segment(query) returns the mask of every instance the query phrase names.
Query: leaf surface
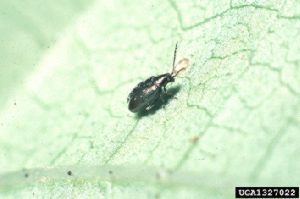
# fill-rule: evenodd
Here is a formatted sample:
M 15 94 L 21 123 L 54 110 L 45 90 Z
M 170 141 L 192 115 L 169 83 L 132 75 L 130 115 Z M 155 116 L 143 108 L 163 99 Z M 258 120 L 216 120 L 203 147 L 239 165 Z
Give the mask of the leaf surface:
M 4 43 L 1 53 L 9 64 L 22 55 L 31 54 L 15 64 L 17 82 L 23 82 L 15 87 L 11 79 L 2 79 L 0 94 L 3 100 L 0 115 L 0 197 L 15 198 L 121 198 L 234 198 L 233 187 L 246 185 L 267 186 L 294 186 L 299 184 L 300 168 L 299 148 L 300 134 L 300 71 L 299 67 L 300 41 L 300 4 L 296 1 L 172 1 L 99 1 L 65 5 L 55 1 L 51 5 L 59 14 L 75 5 L 80 5 L 62 20 L 54 18 L 51 23 L 46 20 L 40 21 L 45 12 L 39 12 L 40 6 L 24 7 L 16 2 L 14 6 L 24 15 L 30 15 L 26 25 L 16 25 L 15 34 L 31 35 L 32 41 L 47 44 L 52 43 L 48 50 L 43 47 L 30 48 L 15 54 L 17 47 L 12 48 L 13 53 L 7 50 L 11 43 Z M 179 44 L 177 59 L 188 58 L 191 64 L 186 72 L 176 79 L 175 83 L 168 85 L 168 90 L 176 91 L 174 98 L 169 99 L 165 107 L 161 107 L 152 114 L 137 116 L 128 111 L 126 101 L 127 95 L 136 84 L 152 75 L 157 75 L 171 71 L 173 51 L 177 40 Z M 18 22 L 19 15 L 14 11 L 12 19 L 1 19 L 9 25 Z M 51 41 L 36 29 L 36 24 L 40 24 L 38 30 L 47 32 L 55 41 Z M 1 71 L 2 75 L 10 69 L 3 67 Z M 23 42 L 28 41 L 20 36 L 17 41 Z M 12 5 L 1 3 L 3 7 Z

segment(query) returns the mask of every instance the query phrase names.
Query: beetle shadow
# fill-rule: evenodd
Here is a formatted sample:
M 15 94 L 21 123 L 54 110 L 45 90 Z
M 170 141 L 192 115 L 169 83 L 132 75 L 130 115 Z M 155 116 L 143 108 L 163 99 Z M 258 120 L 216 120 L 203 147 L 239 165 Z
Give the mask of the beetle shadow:
M 178 86 L 177 86 L 170 88 L 167 90 L 167 94 L 163 93 L 162 96 L 162 98 L 163 100 L 158 99 L 154 104 L 154 105 L 151 109 L 147 111 L 145 110 L 137 113 L 136 116 L 139 119 L 145 116 L 151 115 L 155 113 L 158 110 L 165 107 L 169 102 L 170 101 L 174 99 L 176 94 L 180 91 L 181 87 L 180 85 Z

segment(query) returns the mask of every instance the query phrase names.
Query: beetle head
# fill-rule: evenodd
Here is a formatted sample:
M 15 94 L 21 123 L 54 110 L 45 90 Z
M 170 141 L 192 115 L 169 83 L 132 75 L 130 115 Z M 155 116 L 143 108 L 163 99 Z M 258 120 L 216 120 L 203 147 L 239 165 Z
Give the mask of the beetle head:
M 174 82 L 175 80 L 175 78 L 171 75 L 173 74 L 168 74 L 166 77 L 166 81 L 169 82 Z

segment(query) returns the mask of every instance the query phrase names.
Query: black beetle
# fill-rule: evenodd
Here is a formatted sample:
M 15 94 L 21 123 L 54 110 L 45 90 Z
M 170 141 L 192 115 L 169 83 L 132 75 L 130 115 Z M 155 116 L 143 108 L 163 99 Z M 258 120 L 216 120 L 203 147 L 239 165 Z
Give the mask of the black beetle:
M 179 72 L 185 69 L 188 65 L 188 59 L 185 58 L 180 61 L 176 66 L 180 64 L 180 66 L 179 70 L 176 70 L 175 66 L 176 53 L 177 49 L 177 43 L 174 51 L 173 64 L 173 68 L 171 73 L 167 73 L 160 75 L 156 76 L 152 76 L 144 81 L 139 83 L 130 93 L 128 96 L 127 101 L 128 105 L 128 109 L 133 112 L 149 111 L 152 107 L 153 108 L 157 100 L 161 99 L 160 100 L 164 101 L 162 97 L 163 92 L 166 93 L 166 85 L 170 82 L 174 82 L 176 77 Z

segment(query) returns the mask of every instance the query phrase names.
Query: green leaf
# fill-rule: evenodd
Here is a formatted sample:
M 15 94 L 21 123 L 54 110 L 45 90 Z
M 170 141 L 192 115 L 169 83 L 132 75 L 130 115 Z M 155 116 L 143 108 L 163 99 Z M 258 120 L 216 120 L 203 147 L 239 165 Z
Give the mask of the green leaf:
M 64 1 L 37 2 L 1 1 L 1 62 L 0 97 L 1 101 L 0 124 L 0 196 L 10 198 L 204 198 L 234 198 L 234 186 L 294 186 L 300 183 L 299 155 L 300 129 L 300 59 L 300 4 L 296 1 L 216 1 L 94 1 Z M 175 97 L 168 100 L 167 104 L 151 114 L 139 116 L 128 111 L 126 101 L 127 95 L 136 84 L 152 75 L 162 74 L 170 71 L 176 41 L 178 45 L 177 61 L 187 57 L 191 63 L 188 69 L 173 83 L 168 85 L 168 90 L 175 92 Z

